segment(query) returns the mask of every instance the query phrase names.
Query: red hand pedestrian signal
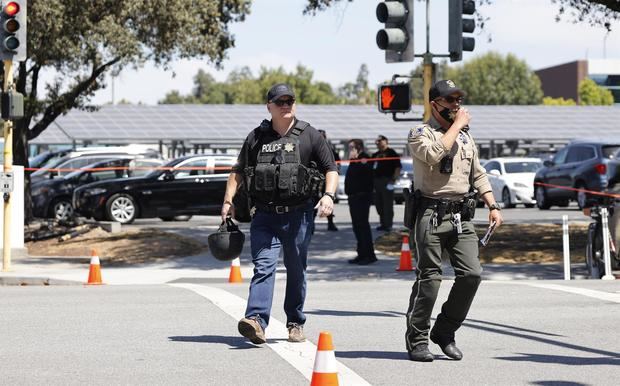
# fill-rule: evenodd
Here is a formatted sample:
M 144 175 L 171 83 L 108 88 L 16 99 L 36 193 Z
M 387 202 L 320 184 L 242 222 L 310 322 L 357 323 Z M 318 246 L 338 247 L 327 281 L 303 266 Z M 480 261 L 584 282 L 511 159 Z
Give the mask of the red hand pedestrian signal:
M 378 103 L 379 111 L 384 113 L 407 112 L 411 111 L 411 93 L 409 83 L 399 83 L 397 84 L 384 84 L 379 86 L 378 95 Z
M 388 110 L 390 107 L 395 97 L 390 87 L 386 87 L 381 90 L 381 105 L 383 110 Z

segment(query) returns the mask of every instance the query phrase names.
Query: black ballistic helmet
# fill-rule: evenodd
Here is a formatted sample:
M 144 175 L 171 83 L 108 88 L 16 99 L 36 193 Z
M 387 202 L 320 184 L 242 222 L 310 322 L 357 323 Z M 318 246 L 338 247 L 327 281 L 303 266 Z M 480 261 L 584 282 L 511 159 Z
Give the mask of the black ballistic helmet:
M 217 232 L 213 233 L 208 236 L 208 246 L 213 256 L 220 261 L 228 261 L 239 257 L 242 251 L 245 238 L 244 233 L 240 231 L 238 227 L 229 216 L 226 220 L 222 222 Z

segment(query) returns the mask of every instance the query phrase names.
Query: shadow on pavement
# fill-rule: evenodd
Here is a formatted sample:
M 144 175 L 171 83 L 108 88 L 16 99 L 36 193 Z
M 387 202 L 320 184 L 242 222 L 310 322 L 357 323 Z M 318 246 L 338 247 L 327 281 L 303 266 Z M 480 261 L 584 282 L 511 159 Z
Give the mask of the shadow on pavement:
M 400 317 L 405 315 L 405 312 L 391 311 L 365 312 L 355 311 L 342 311 L 332 310 L 316 309 L 314 310 L 304 311 L 305 314 L 310 314 L 328 316 L 361 316 L 384 317 Z
M 542 334 L 549 335 L 545 333 L 533 331 L 527 330 L 523 332 L 515 332 L 521 328 L 508 325 L 494 324 L 490 322 L 475 320 L 466 320 L 463 324 L 463 326 L 484 331 L 526 339 L 531 340 L 550 345 L 604 356 L 611 362 L 601 364 L 620 364 L 620 353 L 602 350 L 554 340 L 543 337 L 535 336 L 532 334 Z M 498 359 L 515 360 L 527 360 L 527 357 L 507 357 Z M 555 358 L 559 359 L 568 357 L 552 356 L 544 356 L 550 358 Z M 481 324 L 495 325 L 502 328 L 491 327 L 480 325 Z M 531 355 L 530 358 L 534 359 L 542 357 L 541 355 Z M 574 357 L 574 361 L 582 361 L 581 357 Z M 552 363 L 566 363 L 564 362 L 549 362 Z M 571 364 L 576 362 L 568 362 Z
M 515 353 L 521 356 L 503 357 L 496 357 L 496 359 L 515 361 L 542 363 L 562 364 L 569 365 L 620 365 L 620 359 L 605 357 L 597 357 L 595 358 L 589 357 L 567 356 L 553 355 L 531 354 L 525 353 Z
M 400 360 L 404 360 L 409 361 L 409 359 L 406 351 L 399 352 L 381 351 L 336 351 L 334 355 L 338 358 L 348 358 L 355 359 L 364 358 L 377 359 Z
M 183 342 L 206 343 L 210 343 L 225 344 L 235 349 L 249 349 L 257 347 L 257 346 L 247 342 L 245 338 L 241 337 L 210 335 L 200 335 L 196 336 L 170 336 L 168 340 L 175 342 Z

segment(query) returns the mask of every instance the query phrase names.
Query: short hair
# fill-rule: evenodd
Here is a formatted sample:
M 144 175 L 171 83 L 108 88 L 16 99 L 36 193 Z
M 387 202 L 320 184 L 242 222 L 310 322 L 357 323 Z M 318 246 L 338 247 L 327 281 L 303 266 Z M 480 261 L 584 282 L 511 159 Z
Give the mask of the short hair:
M 364 143 L 362 139 L 357 139 L 357 138 L 355 139 L 351 139 L 347 142 L 352 144 L 354 144 L 353 145 L 358 152 L 359 152 L 363 151 L 364 147 Z

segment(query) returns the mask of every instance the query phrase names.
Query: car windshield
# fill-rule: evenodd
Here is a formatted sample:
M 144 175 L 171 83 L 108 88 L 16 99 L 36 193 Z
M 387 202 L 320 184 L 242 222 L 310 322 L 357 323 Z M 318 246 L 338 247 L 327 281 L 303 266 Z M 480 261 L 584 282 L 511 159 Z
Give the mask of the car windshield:
M 534 162 L 531 161 L 527 162 L 506 162 L 504 165 L 507 174 L 514 173 L 532 173 L 537 171 L 542 166 L 541 162 Z
M 181 158 L 177 158 L 172 160 L 161 166 L 158 166 L 153 170 L 144 176 L 146 178 L 150 178 L 159 176 L 167 170 L 171 169 L 178 164 L 179 164 L 187 159 L 182 157 Z

